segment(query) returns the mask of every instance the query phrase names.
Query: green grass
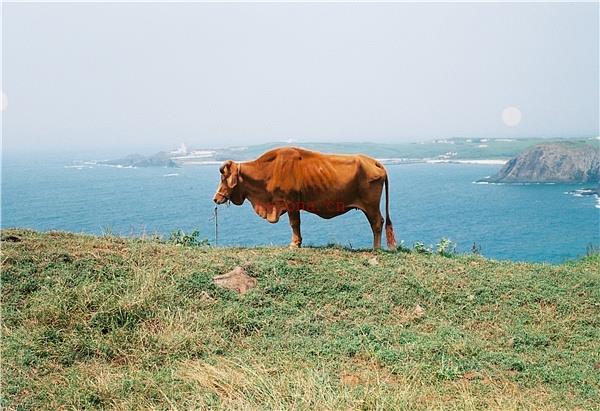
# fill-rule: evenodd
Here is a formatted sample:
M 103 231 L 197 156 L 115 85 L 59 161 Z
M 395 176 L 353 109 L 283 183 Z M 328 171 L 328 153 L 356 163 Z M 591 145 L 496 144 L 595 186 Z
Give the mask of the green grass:
M 477 256 L 447 256 L 400 252 L 351 251 L 335 247 L 292 250 L 280 248 L 218 248 L 164 244 L 157 241 L 5 229 L 2 234 L 2 407 L 6 409 L 319 409 L 595 409 L 600 403 L 600 259 L 597 255 L 560 266 L 491 261 Z M 258 286 L 243 296 L 214 287 L 212 277 L 230 270 L 240 264 L 258 279 Z M 378 264 L 369 263 L 375 254 Z

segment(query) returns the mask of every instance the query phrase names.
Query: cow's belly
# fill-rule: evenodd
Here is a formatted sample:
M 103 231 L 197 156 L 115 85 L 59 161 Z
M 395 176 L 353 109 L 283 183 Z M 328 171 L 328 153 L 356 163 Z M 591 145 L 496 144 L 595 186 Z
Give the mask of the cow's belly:
M 356 204 L 332 200 L 318 201 L 311 201 L 279 200 L 272 203 L 263 203 L 257 202 L 253 204 L 254 211 L 261 217 L 272 223 L 278 222 L 281 215 L 287 212 L 304 211 L 315 214 L 323 218 L 328 219 L 341 215 L 353 209 L 362 208 Z
M 281 193 L 276 194 L 272 201 L 267 202 L 253 201 L 254 210 L 258 215 L 272 223 L 277 222 L 282 214 L 288 212 L 303 211 L 312 213 L 326 219 L 329 219 L 344 214 L 353 209 L 358 209 L 365 210 L 366 203 L 364 202 L 365 198 L 359 194 L 361 192 L 357 185 L 351 185 L 347 190 L 305 192 L 298 196 Z
M 314 212 L 307 210 L 306 211 L 310 212 L 317 215 L 322 218 L 327 219 L 331 219 L 331 218 L 339 216 L 346 213 L 347 212 L 354 209 L 358 209 L 355 207 L 349 207 L 341 211 L 329 212 L 328 211 Z
M 331 218 L 343 214 L 352 209 L 362 208 L 362 203 L 357 195 L 353 192 L 330 192 L 320 195 L 316 193 L 312 193 L 312 195 L 304 195 L 302 201 L 288 200 L 286 203 L 286 211 L 297 211 L 301 210 L 318 215 L 323 218 Z
M 324 218 L 331 218 L 344 213 L 352 209 L 360 208 L 359 205 L 354 202 L 350 202 L 330 199 L 330 200 L 315 201 L 289 202 L 286 208 L 289 211 L 301 210 L 318 215 Z

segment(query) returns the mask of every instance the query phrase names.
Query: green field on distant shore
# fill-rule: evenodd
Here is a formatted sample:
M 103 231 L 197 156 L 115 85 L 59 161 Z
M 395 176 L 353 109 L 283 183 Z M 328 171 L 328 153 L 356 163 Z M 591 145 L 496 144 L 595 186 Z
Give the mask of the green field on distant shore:
M 588 146 L 597 148 L 600 142 L 595 139 L 519 139 L 453 138 L 451 139 L 442 139 L 411 143 L 386 144 L 365 142 L 357 143 L 321 143 L 279 142 L 241 147 L 217 149 L 215 156 L 219 159 L 228 159 L 245 160 L 255 158 L 264 152 L 273 148 L 284 145 L 295 145 L 323 152 L 334 153 L 362 153 L 378 158 L 435 159 L 441 157 L 458 160 L 465 159 L 508 159 L 517 155 L 525 149 L 534 145 L 544 143 L 554 143 L 567 144 L 573 146 Z

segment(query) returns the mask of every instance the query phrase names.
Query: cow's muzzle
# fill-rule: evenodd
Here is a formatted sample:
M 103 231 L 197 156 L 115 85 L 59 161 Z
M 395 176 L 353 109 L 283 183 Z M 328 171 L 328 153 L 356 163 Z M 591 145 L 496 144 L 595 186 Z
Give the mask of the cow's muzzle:
M 224 203 L 228 201 L 228 198 L 222 194 L 220 193 L 216 193 L 213 199 L 214 202 L 219 205 Z

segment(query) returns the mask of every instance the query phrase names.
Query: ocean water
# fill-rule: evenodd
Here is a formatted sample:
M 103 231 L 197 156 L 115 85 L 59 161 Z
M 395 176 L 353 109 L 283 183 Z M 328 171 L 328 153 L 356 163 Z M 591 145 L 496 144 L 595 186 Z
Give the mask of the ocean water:
M 409 247 L 418 241 L 434 245 L 444 236 L 456 242 L 458 251 L 469 251 L 475 242 L 480 248 L 482 254 L 490 258 L 558 263 L 584 255 L 588 245 L 598 246 L 600 242 L 600 210 L 595 197 L 567 194 L 585 185 L 542 184 L 536 185 L 509 185 L 473 184 L 475 180 L 495 173 L 501 166 L 464 164 L 413 164 L 387 166 L 390 180 L 390 208 L 397 239 Z M 64 167 L 71 162 L 64 160 L 5 159 L 2 164 L 1 227 L 25 227 L 41 230 L 60 230 L 98 234 L 109 232 L 122 235 L 167 234 L 177 229 L 188 231 L 196 229 L 213 244 L 215 239 L 213 195 L 219 179 L 218 165 L 188 166 L 176 169 L 152 168 L 122 168 L 94 166 L 80 168 Z M 218 212 L 219 232 L 218 246 L 288 245 L 291 234 L 286 214 L 277 224 L 270 224 L 257 216 L 246 201 L 242 207 L 221 205 Z M 361 211 L 351 211 L 330 221 L 302 212 L 302 232 L 304 245 L 322 245 L 332 243 L 359 248 L 372 246 L 372 236 L 368 222 Z

